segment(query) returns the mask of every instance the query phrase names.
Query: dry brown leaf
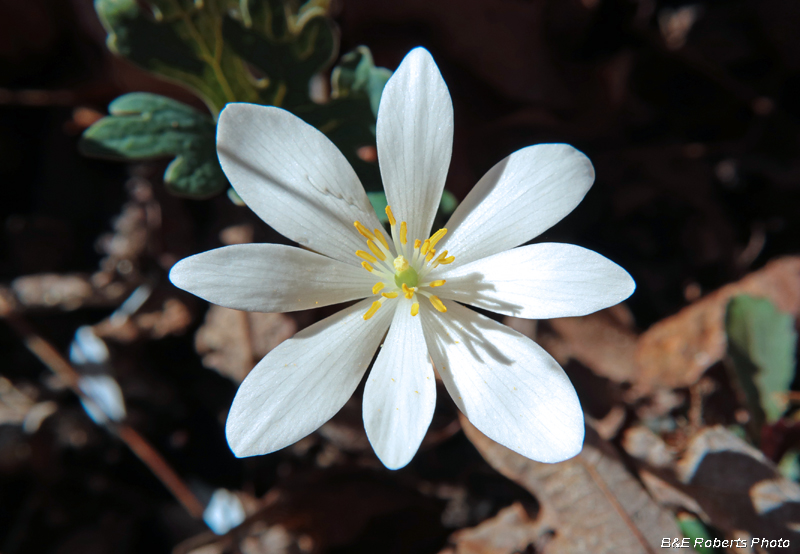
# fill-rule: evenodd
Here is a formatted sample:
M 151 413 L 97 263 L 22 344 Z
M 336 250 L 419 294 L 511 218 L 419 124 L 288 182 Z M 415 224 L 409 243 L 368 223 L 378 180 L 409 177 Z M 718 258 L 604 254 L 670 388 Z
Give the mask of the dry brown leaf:
M 11 283 L 11 288 L 21 307 L 29 309 L 54 309 L 73 310 L 84 307 L 108 307 L 118 305 L 131 290 L 132 286 L 118 282 L 113 282 L 99 287 L 90 276 L 82 274 L 40 274 L 19 277 Z
M 611 554 L 679 552 L 670 548 L 661 548 L 662 539 L 668 537 L 674 538 L 682 536 L 671 514 L 657 505 L 634 477 L 630 475 L 612 447 L 606 443 L 588 426 L 583 451 L 574 458 L 558 464 L 546 464 L 532 461 L 496 443 L 478 431 L 462 415 L 461 420 L 465 433 L 488 462 L 501 473 L 533 493 L 542 504 L 542 517 L 554 527 L 556 537 L 544 547 L 544 553 L 567 552 L 574 554 Z
M 236 382 L 241 382 L 259 360 L 278 345 L 296 332 L 296 325 L 293 319 L 287 315 L 275 313 L 249 313 L 212 305 L 207 312 L 204 324 L 198 331 L 195 340 L 196 349 L 202 356 L 203 365 L 216 370 Z
M 677 459 L 677 455 L 660 437 L 644 426 L 635 426 L 626 430 L 622 439 L 622 446 L 629 455 L 640 462 L 639 477 L 653 498 L 663 506 L 672 509 L 680 509 L 692 512 L 708 523 L 710 519 L 697 502 L 690 496 L 657 475 L 671 471 Z
M 800 485 L 784 478 L 779 474 L 774 465 L 765 458 L 762 453 L 720 426 L 705 429 L 692 438 L 686 453 L 677 464 L 676 474 L 685 491 L 695 499 L 709 516 L 713 525 L 723 530 L 743 530 L 755 537 L 767 538 L 771 540 L 789 539 L 796 550 L 800 543 L 800 533 L 792 529 L 793 525 L 800 523 Z
M 7 424 L 16 425 L 21 424 L 25 432 L 32 433 L 36 431 L 44 420 L 57 410 L 57 404 L 51 401 L 37 402 L 35 398 L 35 390 L 26 390 L 18 388 L 9 380 L 4 377 L 0 376 L 0 425 Z
M 95 335 L 104 339 L 111 339 L 118 342 L 127 343 L 144 338 L 160 339 L 170 335 L 182 334 L 192 322 L 192 315 L 188 307 L 180 300 L 176 298 L 166 298 L 163 302 L 161 308 L 155 311 L 145 311 L 129 317 L 117 318 L 113 316 L 102 321 L 93 327 Z
M 499 511 L 495 516 L 484 521 L 475 527 L 460 530 L 454 533 L 449 539 L 453 546 L 444 552 L 451 554 L 511 554 L 517 552 L 524 552 L 529 545 L 536 545 L 546 539 L 546 531 L 536 519 L 531 519 L 521 503 L 515 503 Z
M 632 328 L 632 317 L 625 306 L 619 305 L 582 317 L 558 318 L 547 321 L 559 336 L 543 339 L 542 344 L 558 361 L 565 361 L 565 358 L 574 358 L 599 375 L 616 382 L 628 382 L 635 381 L 637 377 L 634 359 L 637 337 Z
M 770 299 L 779 310 L 793 314 L 797 317 L 800 313 L 800 257 L 786 257 L 770 263 L 766 267 L 712 293 L 674 315 L 655 324 L 640 336 L 636 352 L 637 382 L 647 388 L 663 387 L 675 388 L 688 386 L 696 382 L 706 369 L 723 358 L 726 351 L 724 324 L 725 310 L 728 302 L 734 295 L 745 294 Z
M 800 520 L 800 485 L 782 477 L 771 462 L 760 452 L 721 426 L 704 429 L 692 437 L 683 456 L 675 463 L 663 453 L 667 446 L 655 435 L 641 430 L 631 431 L 631 436 L 626 435 L 623 445 L 631 456 L 638 461 L 642 478 L 654 495 L 666 504 L 678 505 L 697 514 L 717 528 L 731 535 L 744 531 L 753 537 L 765 538 L 769 540 L 788 539 L 796 550 L 800 543 L 800 534 L 795 529 Z

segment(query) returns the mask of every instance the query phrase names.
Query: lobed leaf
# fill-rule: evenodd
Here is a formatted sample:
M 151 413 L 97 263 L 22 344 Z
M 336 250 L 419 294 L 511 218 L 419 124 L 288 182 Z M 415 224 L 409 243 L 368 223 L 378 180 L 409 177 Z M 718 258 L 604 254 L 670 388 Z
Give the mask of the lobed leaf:
M 204 100 L 214 118 L 228 102 L 248 102 L 284 107 L 323 132 L 341 149 L 368 190 L 380 190 L 380 175 L 375 161 L 359 156 L 359 148 L 375 146 L 375 118 L 381 93 L 391 71 L 375 67 L 369 49 L 363 46 L 344 56 L 332 75 L 332 98 L 326 104 L 316 104 L 310 96 L 310 83 L 335 59 L 339 44 L 336 26 L 328 16 L 328 0 L 310 0 L 297 7 L 292 3 L 276 0 L 95 0 L 95 8 L 108 33 L 107 44 L 111 50 L 152 72 L 187 87 Z M 86 131 L 85 154 L 125 160 L 177 156 L 165 172 L 165 182 L 175 194 L 204 198 L 222 190 L 225 182 L 217 161 L 212 133 L 198 132 L 189 140 L 186 133 L 165 133 L 164 129 L 144 116 L 137 120 L 121 119 L 112 111 L 111 115 Z M 138 113 L 171 117 L 189 114 L 196 120 L 194 109 L 172 104 L 168 116 L 163 108 L 148 106 Z M 111 105 L 120 109 L 119 99 Z M 122 104 L 131 104 L 128 95 Z M 185 146 L 168 145 L 175 141 Z M 125 133 L 133 133 L 128 141 Z
M 81 150 L 85 155 L 116 160 L 146 160 L 174 156 L 165 173 L 165 185 L 175 194 L 199 198 L 211 196 L 225 189 L 227 181 L 217 161 L 215 149 L 215 124 L 212 118 L 180 102 L 158 95 L 147 93 L 132 93 L 120 97 L 113 101 L 109 107 L 110 116 L 104 118 L 93 125 L 84 133 L 80 145 Z

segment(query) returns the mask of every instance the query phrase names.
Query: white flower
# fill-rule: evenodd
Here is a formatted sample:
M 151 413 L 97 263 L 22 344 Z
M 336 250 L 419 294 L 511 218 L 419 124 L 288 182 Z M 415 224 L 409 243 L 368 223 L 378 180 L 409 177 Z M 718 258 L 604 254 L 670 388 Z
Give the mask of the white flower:
M 239 196 L 270 226 L 309 250 L 273 244 L 232 245 L 186 258 L 173 267 L 169 277 L 175 285 L 221 306 L 248 311 L 289 312 L 366 298 L 294 335 L 263 358 L 239 387 L 225 427 L 231 450 L 239 457 L 270 453 L 296 442 L 328 421 L 352 395 L 379 346 L 384 342 L 365 384 L 362 414 L 368 438 L 381 461 L 392 470 L 406 465 L 417 451 L 433 416 L 436 392 L 433 362 L 456 405 L 477 428 L 494 440 L 527 457 L 544 462 L 558 462 L 576 455 L 583 445 L 583 414 L 574 388 L 559 364 L 532 340 L 460 304 L 467 304 L 499 313 L 526 318 L 581 316 L 615 304 L 632 294 L 635 284 L 625 270 L 598 254 L 574 245 L 545 243 L 519 247 L 553 225 L 573 210 L 594 182 L 593 166 L 583 154 L 566 144 L 536 145 L 517 151 L 492 168 L 461 203 L 446 226 L 428 238 L 449 167 L 453 137 L 453 110 L 448 90 L 428 51 L 418 48 L 409 53 L 384 88 L 377 119 L 377 146 L 381 174 L 390 208 L 391 234 L 387 239 L 360 182 L 340 151 L 320 132 L 283 109 L 246 104 L 228 104 L 219 117 L 217 147 L 222 167 Z

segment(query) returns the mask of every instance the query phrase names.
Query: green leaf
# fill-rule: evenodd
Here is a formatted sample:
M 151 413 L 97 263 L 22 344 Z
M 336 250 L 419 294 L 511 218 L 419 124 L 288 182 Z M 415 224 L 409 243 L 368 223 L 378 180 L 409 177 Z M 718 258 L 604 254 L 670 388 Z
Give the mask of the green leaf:
M 346 156 L 367 190 L 382 190 L 377 164 L 359 155 L 362 147 L 375 147 L 375 117 L 383 87 L 391 74 L 387 69 L 375 67 L 369 48 L 361 47 L 344 56 L 332 74 L 332 98 L 325 104 L 314 104 L 309 93 L 311 80 L 325 70 L 336 56 L 339 45 L 336 27 L 328 15 L 329 0 L 310 0 L 300 5 L 282 0 L 95 0 L 95 8 L 108 33 L 107 44 L 112 51 L 156 74 L 184 85 L 202 98 L 215 118 L 228 102 L 247 102 L 284 107 L 327 135 Z M 188 151 L 167 168 L 168 183 L 184 183 L 175 189 L 183 194 L 196 195 L 191 191 L 202 190 L 216 171 L 216 153 L 207 147 L 202 155 L 199 149 Z
M 81 140 L 80 149 L 85 155 L 116 160 L 144 160 L 168 157 L 175 157 L 165 171 L 164 181 L 169 190 L 178 195 L 202 198 L 217 194 L 226 188 L 227 181 L 218 163 L 215 150 L 215 123 L 212 118 L 180 102 L 158 95 L 146 93 L 132 93 L 120 97 L 113 101 L 109 107 L 110 115 L 93 124 L 84 134 Z
M 361 46 L 343 56 L 338 64 L 333 68 L 331 78 L 331 100 L 324 105 L 308 104 L 296 107 L 292 111 L 306 122 L 322 131 L 343 153 L 356 172 L 364 187 L 369 191 L 382 191 L 380 176 L 377 164 L 373 161 L 366 161 L 358 154 L 362 147 L 375 147 L 375 130 L 377 109 L 384 86 L 391 74 L 388 69 L 376 67 L 368 47 Z
M 789 450 L 783 455 L 778 464 L 778 470 L 785 478 L 794 481 L 800 481 L 800 453 L 796 450 Z
M 378 218 L 382 224 L 388 224 L 388 219 L 385 210 L 388 203 L 386 196 L 384 192 L 368 192 L 367 195 Z M 457 200 L 453 194 L 445 190 L 443 192 L 439 207 L 439 216 L 447 217 L 454 211 L 458 204 Z
M 378 108 L 383 89 L 386 83 L 391 76 L 392 72 L 385 68 L 375 66 L 369 48 L 361 46 L 343 56 L 333 71 L 331 77 L 333 98 L 346 98 L 356 96 L 366 96 L 369 100 L 372 113 L 377 118 Z
M 764 422 L 772 423 L 781 418 L 787 408 L 787 393 L 795 375 L 795 354 L 797 339 L 792 316 L 777 310 L 769 300 L 742 295 L 733 298 L 728 304 L 726 318 L 726 328 L 728 339 L 728 348 L 738 380 L 744 392 L 751 410 L 755 416 L 756 432 Z
M 681 513 L 677 519 L 678 525 L 684 537 L 688 538 L 693 550 L 699 554 L 713 554 L 722 550 L 710 546 L 705 546 L 705 541 L 710 540 L 713 542 L 716 537 L 718 543 L 722 542 L 715 535 L 699 518 L 687 513 Z M 701 542 L 696 542 L 698 538 Z
M 338 48 L 334 24 L 327 15 L 327 1 L 308 1 L 296 10 L 281 0 L 150 0 L 146 2 L 135 0 L 95 0 L 95 8 L 108 34 L 107 45 L 111 50 L 150 71 L 187 87 L 203 98 L 215 117 L 227 102 L 241 101 L 281 106 L 309 103 L 308 84 L 312 76 L 321 71 L 332 61 Z

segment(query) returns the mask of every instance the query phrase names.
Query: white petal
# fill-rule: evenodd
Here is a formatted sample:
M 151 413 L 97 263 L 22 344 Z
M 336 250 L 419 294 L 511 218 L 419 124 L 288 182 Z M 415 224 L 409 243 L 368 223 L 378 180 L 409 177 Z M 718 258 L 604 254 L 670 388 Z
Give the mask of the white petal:
M 628 298 L 635 289 L 635 282 L 624 269 L 599 254 L 575 245 L 551 243 L 542 243 L 517 248 L 444 271 L 435 276 L 446 280 L 446 285 L 439 289 L 439 296 L 503 314 L 534 319 L 581 316 L 612 306 Z
M 416 48 L 409 53 L 386 84 L 381 97 L 376 128 L 378 160 L 388 203 L 398 221 L 405 220 L 408 226 L 408 239 L 427 239 L 439 204 L 451 158 L 453 138 L 453 108 L 449 93 L 440 73 L 429 52 L 423 48 Z
M 533 341 L 511 329 L 454 302 L 444 301 L 448 313 L 441 314 L 425 304 L 420 311 L 429 352 L 449 392 L 459 408 L 476 428 L 497 442 L 533 460 L 551 463 L 562 461 L 574 456 L 581 450 L 584 436 L 583 413 L 573 386 L 559 364 Z
M 260 361 L 242 383 L 233 402 L 226 424 L 226 434 L 230 447 L 237 457 L 252 456 L 273 452 L 291 444 L 311 433 L 336 414 L 353 393 L 367 368 L 391 320 L 391 313 L 378 313 L 367 322 L 362 319 L 371 303 L 371 299 L 366 299 L 297 333 L 293 338 L 283 342 Z
M 217 134 L 217 151 L 222 168 L 237 193 L 254 212 L 277 231 L 296 242 L 318 252 L 345 262 L 359 264 L 354 252 L 365 247 L 365 241 L 353 226 L 357 219 L 371 229 L 378 227 L 379 223 L 364 190 L 351 166 L 332 142 L 319 131 L 283 109 L 244 103 L 230 103 L 220 113 Z
M 174 285 L 212 303 L 233 309 L 262 312 L 288 312 L 330 305 L 369 296 L 377 279 L 362 268 L 347 264 L 295 247 L 271 244 L 243 244 L 223 247 L 185 258 L 173 266 L 170 272 L 170 279 Z
M 365 384 L 363 404 L 363 417 L 367 435 L 378 457 L 390 469 L 398 469 L 408 464 L 418 449 L 432 420 L 436 397 L 435 378 L 428 354 L 419 317 L 410 315 L 411 302 L 403 298 L 398 303 L 390 329 L 382 348 Z
M 555 224 L 572 211 L 582 200 L 594 181 L 594 168 L 586 156 L 571 146 L 564 144 L 542 144 L 523 148 L 504 159 L 485 174 L 454 212 L 446 226 L 450 232 L 439 244 L 438 250 L 447 249 L 455 258 L 454 265 L 461 265 L 520 245 L 534 238 Z

